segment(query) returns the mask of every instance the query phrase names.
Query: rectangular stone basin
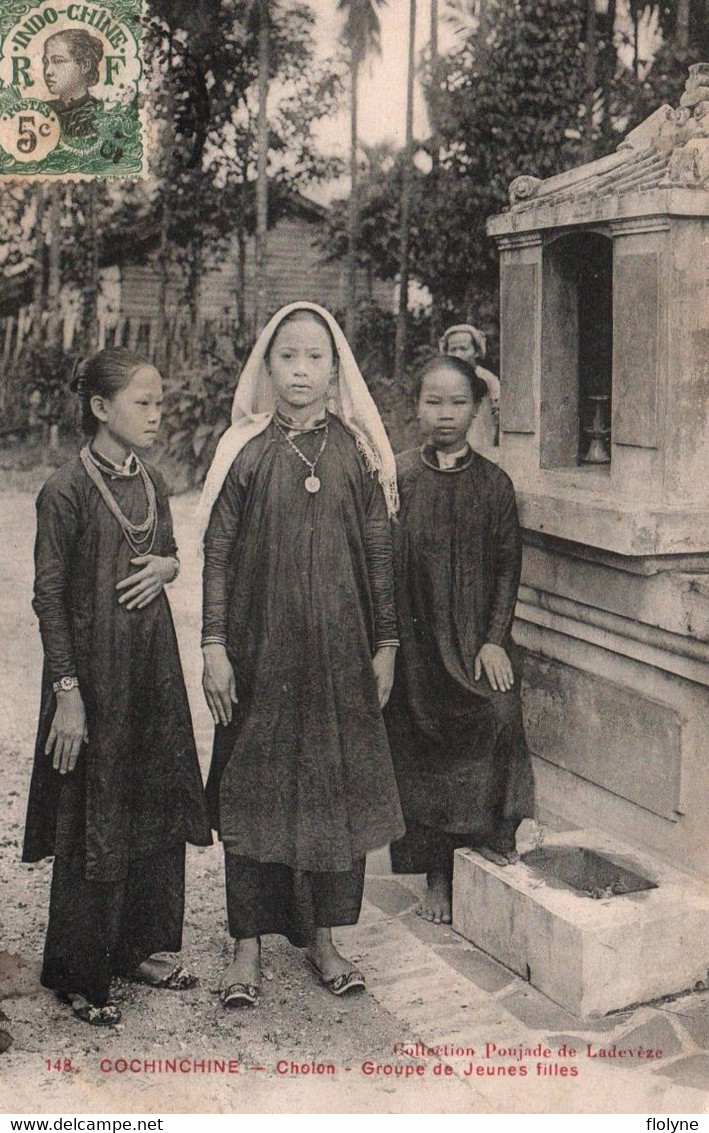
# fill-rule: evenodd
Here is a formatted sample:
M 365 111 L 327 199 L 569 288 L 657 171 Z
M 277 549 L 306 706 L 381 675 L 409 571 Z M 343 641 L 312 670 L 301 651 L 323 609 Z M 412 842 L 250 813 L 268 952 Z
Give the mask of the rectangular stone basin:
M 530 983 L 554 1001 L 581 1018 L 628 1007 L 691 988 L 707 979 L 709 964 L 709 885 L 598 830 L 586 829 L 549 834 L 542 849 L 520 845 L 521 861 L 502 868 L 469 849 L 456 850 L 453 887 L 453 929 Z
M 585 847 L 568 848 L 556 846 L 532 850 L 522 854 L 522 861 L 539 876 L 552 885 L 557 882 L 585 896 L 598 899 L 634 893 L 656 888 L 656 883 L 607 856 Z

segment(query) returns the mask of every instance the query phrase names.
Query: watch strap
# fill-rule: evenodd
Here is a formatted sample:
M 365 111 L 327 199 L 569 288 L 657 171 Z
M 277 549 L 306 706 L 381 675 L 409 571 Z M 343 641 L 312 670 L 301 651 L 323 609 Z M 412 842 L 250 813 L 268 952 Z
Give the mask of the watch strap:
M 66 676 L 53 683 L 52 688 L 55 693 L 66 691 L 70 691 L 74 688 L 79 687 L 79 679 L 75 676 Z

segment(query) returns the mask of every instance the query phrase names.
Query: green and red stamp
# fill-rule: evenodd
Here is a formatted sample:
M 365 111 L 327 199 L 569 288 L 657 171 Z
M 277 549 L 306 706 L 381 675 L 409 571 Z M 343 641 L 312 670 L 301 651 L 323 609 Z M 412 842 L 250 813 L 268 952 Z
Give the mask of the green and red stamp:
M 142 0 L 107 0 L 103 3 L 71 2 L 64 0 L 2 0 L 0 7 L 0 179 L 82 179 L 139 176 L 145 172 L 144 140 L 139 107 L 141 70 Z

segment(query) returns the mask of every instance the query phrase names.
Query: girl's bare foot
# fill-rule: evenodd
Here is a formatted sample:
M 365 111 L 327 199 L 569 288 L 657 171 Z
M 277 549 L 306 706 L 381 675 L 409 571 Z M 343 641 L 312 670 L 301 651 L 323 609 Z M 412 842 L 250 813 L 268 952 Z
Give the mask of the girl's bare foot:
M 195 986 L 198 981 L 196 976 L 174 959 L 165 959 L 151 956 L 141 963 L 130 978 L 159 989 L 183 991 Z
M 322 977 L 324 981 L 329 981 L 338 976 L 355 970 L 355 966 L 338 952 L 332 939 L 332 932 L 330 928 L 319 927 L 315 929 L 315 934 L 312 942 L 306 953 L 308 959 L 312 965 Z
M 233 959 L 222 975 L 220 985 L 223 990 L 227 989 L 235 984 L 243 984 L 254 987 L 259 987 L 261 979 L 260 954 L 260 937 L 255 937 L 235 941 Z
M 515 849 L 511 849 L 503 852 L 487 846 L 476 847 L 477 852 L 487 860 L 499 866 L 505 866 L 516 863 L 519 859 L 519 855 Z
M 170 976 L 175 966 L 175 962 L 153 957 L 150 957 L 138 966 L 137 972 L 146 982 L 158 985 L 164 979 Z
M 447 871 L 440 870 L 427 873 L 427 892 L 417 908 L 417 915 L 435 924 L 450 924 L 452 919 L 452 877 Z

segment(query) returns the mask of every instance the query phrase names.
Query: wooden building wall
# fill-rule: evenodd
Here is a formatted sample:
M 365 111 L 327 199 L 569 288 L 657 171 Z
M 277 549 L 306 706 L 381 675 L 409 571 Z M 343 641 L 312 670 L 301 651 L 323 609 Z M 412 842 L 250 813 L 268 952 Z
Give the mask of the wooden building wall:
M 270 312 L 297 299 L 314 301 L 336 312 L 345 310 L 345 265 L 327 261 L 326 252 L 316 243 L 323 226 L 316 220 L 301 215 L 284 217 L 269 231 L 267 265 L 267 299 Z M 139 261 L 117 262 L 102 269 L 102 293 L 99 306 L 99 347 L 121 344 L 155 357 L 160 285 L 156 250 L 150 249 Z M 232 337 L 238 323 L 238 295 L 239 285 L 238 246 L 235 238 L 229 255 L 220 263 L 206 268 L 201 279 L 198 302 L 198 334 Z M 190 354 L 190 318 L 183 281 L 175 268 L 169 281 L 166 307 L 167 335 L 173 360 Z M 9 291 L 0 316 L 0 359 L 7 366 L 19 357 L 30 331 L 33 315 L 25 300 L 15 303 Z M 251 333 L 254 306 L 255 272 L 253 241 L 247 242 L 243 301 L 247 322 L 247 339 Z M 78 297 L 67 288 L 62 294 L 64 350 L 73 350 L 78 316 Z M 393 285 L 375 279 L 372 283 L 372 298 L 384 309 L 393 310 Z M 368 296 L 367 280 L 361 272 L 358 289 L 361 297 Z

